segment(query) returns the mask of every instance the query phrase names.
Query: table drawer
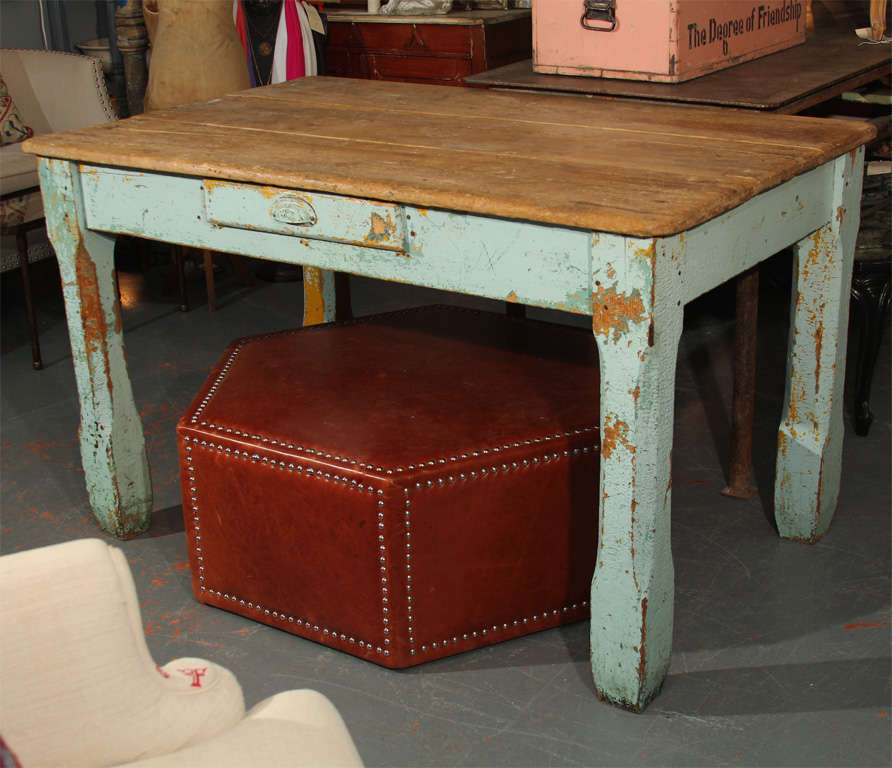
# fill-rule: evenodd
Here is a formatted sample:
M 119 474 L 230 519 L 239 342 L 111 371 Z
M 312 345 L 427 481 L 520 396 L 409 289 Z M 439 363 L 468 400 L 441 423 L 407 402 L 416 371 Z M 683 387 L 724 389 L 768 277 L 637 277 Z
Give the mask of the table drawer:
M 214 225 L 261 231 L 397 251 L 405 250 L 405 226 L 403 213 L 399 205 L 395 204 L 278 188 L 205 179 L 203 183 L 205 210 L 208 222 Z

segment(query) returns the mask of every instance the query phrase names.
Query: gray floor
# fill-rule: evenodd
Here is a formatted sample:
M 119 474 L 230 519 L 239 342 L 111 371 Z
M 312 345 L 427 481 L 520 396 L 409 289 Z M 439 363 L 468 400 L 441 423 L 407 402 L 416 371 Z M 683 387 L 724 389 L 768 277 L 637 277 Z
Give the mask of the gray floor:
M 678 363 L 673 488 L 673 546 L 676 575 L 676 616 L 671 670 L 661 695 L 642 715 L 629 714 L 599 703 L 593 695 L 584 622 L 399 672 L 385 670 L 302 639 L 195 602 L 190 591 L 174 433 L 177 420 L 229 340 L 242 335 L 297 325 L 301 314 L 300 284 L 259 282 L 253 290 L 240 287 L 227 272 L 218 281 L 220 309 L 207 313 L 200 273 L 190 272 L 190 290 L 198 306 L 186 314 L 178 312 L 176 298 L 164 289 L 164 263 L 142 272 L 132 268 L 121 276 L 129 366 L 148 441 L 157 507 L 150 532 L 122 543 L 136 580 L 148 644 L 159 664 L 178 656 L 199 655 L 230 667 L 243 685 L 248 706 L 277 691 L 308 686 L 325 692 L 343 713 L 363 758 L 369 766 L 723 765 L 882 766 L 890 765 L 890 334 L 886 334 L 871 398 L 876 418 L 868 438 L 858 438 L 848 426 L 840 504 L 830 533 L 815 547 L 778 540 L 770 518 L 772 474 L 783 384 L 787 312 L 784 296 L 763 277 L 755 471 L 761 494 L 746 503 L 721 497 L 727 469 L 733 294 L 725 288 L 690 305 Z M 87 505 L 77 442 L 77 401 L 60 293 L 52 265 L 42 264 L 36 278 L 45 371 L 32 372 L 17 273 L 3 276 L 2 383 L 2 553 L 98 534 Z M 441 300 L 434 292 L 353 279 L 354 307 L 358 314 Z M 500 305 L 464 298 L 457 302 L 500 310 Z

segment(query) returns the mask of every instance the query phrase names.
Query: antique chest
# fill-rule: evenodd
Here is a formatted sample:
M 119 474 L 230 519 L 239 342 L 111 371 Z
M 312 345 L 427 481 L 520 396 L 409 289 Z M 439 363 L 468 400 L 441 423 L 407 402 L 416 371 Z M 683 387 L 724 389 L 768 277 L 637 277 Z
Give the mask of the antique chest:
M 460 85 L 463 77 L 531 57 L 532 41 L 531 15 L 529 10 L 479 10 L 427 16 L 390 16 L 334 10 L 328 13 L 327 73 L 334 76 L 437 84 Z
M 806 33 L 806 10 L 804 0 L 533 0 L 533 69 L 540 73 L 578 75 L 666 82 L 680 82 L 804 42 Z
M 390 667 L 404 667 L 586 617 L 597 544 L 599 380 L 595 345 L 590 331 L 461 309 L 430 307 L 233 341 L 177 427 L 193 593 L 201 601 Z

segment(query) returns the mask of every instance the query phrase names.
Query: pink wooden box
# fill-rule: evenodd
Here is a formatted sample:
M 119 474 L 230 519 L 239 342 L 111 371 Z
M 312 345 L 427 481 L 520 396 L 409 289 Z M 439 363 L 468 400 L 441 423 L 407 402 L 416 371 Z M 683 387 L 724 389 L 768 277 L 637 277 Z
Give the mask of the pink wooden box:
M 592 76 L 665 82 L 680 82 L 804 42 L 806 25 L 805 0 L 533 0 L 534 71 L 542 73 Z

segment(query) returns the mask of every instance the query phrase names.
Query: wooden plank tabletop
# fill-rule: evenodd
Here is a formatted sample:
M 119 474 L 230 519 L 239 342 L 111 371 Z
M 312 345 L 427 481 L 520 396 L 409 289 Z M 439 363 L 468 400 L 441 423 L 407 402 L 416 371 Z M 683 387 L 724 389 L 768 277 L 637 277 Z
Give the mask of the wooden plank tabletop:
M 740 108 L 793 113 L 869 81 L 890 73 L 892 69 L 888 45 L 872 45 L 858 39 L 852 32 L 836 29 L 819 29 L 801 45 L 677 84 L 591 77 L 540 74 L 533 71 L 529 59 L 463 78 L 466 83 L 493 87 L 516 88 Z
M 216 101 L 166 110 L 86 129 L 34 137 L 23 144 L 26 152 L 88 163 L 317 191 L 638 236 L 669 235 L 684 231 L 741 203 L 760 192 L 871 140 L 876 130 L 864 123 L 611 101 L 598 104 L 566 97 L 375 81 L 315 77 L 237 93 Z

